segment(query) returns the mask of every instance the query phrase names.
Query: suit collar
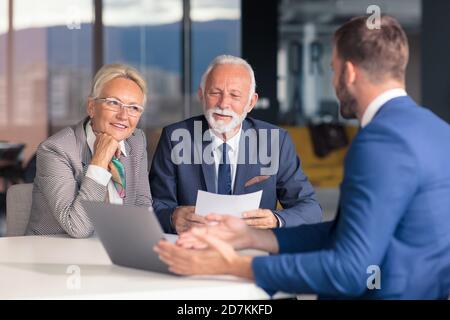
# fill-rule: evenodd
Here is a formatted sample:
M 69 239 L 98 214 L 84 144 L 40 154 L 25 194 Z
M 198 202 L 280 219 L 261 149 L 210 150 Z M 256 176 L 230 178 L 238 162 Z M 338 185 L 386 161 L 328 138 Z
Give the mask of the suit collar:
M 92 155 L 90 151 L 88 146 L 87 141 L 85 130 L 85 124 L 88 122 L 89 118 L 84 119 L 74 126 L 74 130 L 76 141 L 77 146 L 80 153 L 81 163 L 82 161 L 83 166 L 85 166 L 90 163 L 90 162 Z
M 93 153 L 96 137 L 91 126 L 91 120 L 89 120 L 85 125 L 85 130 L 87 143 L 91 152 L 92 153 Z M 123 156 L 125 157 L 127 156 L 127 152 L 125 146 L 125 141 L 123 140 L 119 142 L 120 149 Z
M 87 117 L 81 121 L 73 127 L 74 132 L 77 146 L 80 151 L 80 156 L 83 166 L 85 166 L 89 164 L 92 158 L 92 154 L 89 148 L 87 141 L 86 132 L 85 127 L 89 120 L 89 118 Z M 129 138 L 123 141 L 124 146 L 127 156 L 131 155 L 132 151 L 132 148 L 129 142 Z M 132 135 L 135 135 L 134 131 Z M 125 157 L 123 158 L 129 158 Z
M 204 181 L 206 189 L 209 192 L 215 193 L 215 182 L 216 176 L 214 158 L 213 154 L 208 155 L 207 152 L 213 150 L 206 150 L 206 156 L 213 160 L 211 162 L 203 156 L 208 145 L 212 143 L 207 132 L 205 136 L 205 133 L 209 128 L 208 122 L 204 116 L 203 116 L 198 119 L 202 121 L 202 140 L 201 147 L 198 141 L 194 141 L 194 145 L 196 145 L 194 152 L 197 152 L 197 156 L 200 157 Z M 233 191 L 233 194 L 242 194 L 244 190 L 244 185 L 247 177 L 253 177 L 255 172 L 260 172 L 253 167 L 257 166 L 259 169 L 259 165 L 246 165 L 245 163 L 239 162 L 236 168 L 236 174 Z M 247 158 L 251 152 L 256 152 L 256 146 L 249 146 L 250 150 L 245 150 L 245 133 L 251 126 L 250 122 L 245 118 L 242 124 L 241 133 L 239 141 L 239 154 L 245 154 Z
M 197 153 L 198 159 L 201 159 L 201 163 L 204 181 L 205 186 L 207 191 L 214 193 L 216 192 L 215 187 L 215 170 L 214 157 L 212 153 L 212 149 L 205 150 L 208 146 L 212 146 L 211 143 L 211 138 L 208 132 L 209 126 L 208 122 L 203 115 L 200 119 L 202 122 L 202 132 L 201 141 L 195 141 L 196 136 L 195 131 L 193 136 L 195 148 Z M 194 119 L 194 124 L 195 126 L 195 121 L 199 121 Z
M 238 149 L 239 147 L 240 138 L 242 130 L 242 124 L 238 131 L 232 138 L 227 140 L 226 142 L 230 148 L 234 151 Z M 224 142 L 222 139 L 209 130 L 207 135 L 210 135 L 212 140 L 213 148 L 215 150 L 220 147 L 221 147 Z
M 261 165 L 259 163 L 253 164 L 249 163 L 249 159 L 257 159 L 257 147 L 259 138 L 256 132 L 256 143 L 253 144 L 249 143 L 246 149 L 245 140 L 247 130 L 254 129 L 251 122 L 247 118 L 242 122 L 241 133 L 238 146 L 239 147 L 238 162 L 236 168 L 236 173 L 233 190 L 233 194 L 245 194 L 245 182 L 249 179 L 260 174 L 260 169 Z M 202 139 L 202 148 L 197 148 L 197 152 L 203 152 L 198 155 L 201 156 L 202 169 L 206 191 L 214 193 L 216 192 L 215 185 L 216 174 L 213 154 L 210 155 L 213 162 L 208 163 L 203 156 L 205 149 L 211 142 L 212 140 Z M 205 132 L 210 128 L 204 115 L 201 119 L 202 121 L 203 137 L 205 137 Z M 210 135 L 206 134 L 206 138 Z M 245 159 L 240 157 L 245 156 Z
M 395 89 L 391 89 L 384 92 L 376 97 L 368 106 L 365 111 L 361 120 L 361 127 L 364 128 L 374 117 L 378 112 L 386 103 L 395 98 L 400 97 L 407 96 L 406 91 L 402 88 L 397 88 Z
M 85 118 L 73 127 L 74 132 L 77 146 L 80 151 L 80 156 L 83 168 L 83 174 L 85 175 L 89 164 L 91 160 L 92 156 L 91 152 L 88 145 L 87 140 L 85 127 L 90 118 Z M 125 169 L 125 177 L 132 177 L 133 172 L 130 164 L 132 148 L 127 138 L 124 142 L 124 145 L 128 156 L 124 157 L 120 159 Z M 126 196 L 123 203 L 126 205 L 133 205 L 133 199 L 129 193 L 133 188 L 126 188 Z
M 256 176 L 260 175 L 260 170 L 261 166 L 259 162 L 253 163 L 249 159 L 258 159 L 258 147 L 260 138 L 257 131 L 253 126 L 251 121 L 246 118 L 242 124 L 242 133 L 240 137 L 239 146 L 238 163 L 236 169 L 236 174 L 233 191 L 233 194 L 245 194 L 245 183 L 250 179 Z M 248 134 L 253 134 L 254 132 L 256 135 L 256 139 L 247 141 Z M 252 141 L 255 143 L 250 143 Z

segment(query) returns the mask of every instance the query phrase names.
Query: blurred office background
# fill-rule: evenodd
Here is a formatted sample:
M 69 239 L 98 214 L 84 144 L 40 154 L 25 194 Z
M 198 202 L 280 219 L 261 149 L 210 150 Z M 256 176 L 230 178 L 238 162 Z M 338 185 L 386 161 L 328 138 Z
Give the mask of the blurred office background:
M 353 16 L 365 14 L 369 5 L 378 5 L 382 13 L 391 14 L 401 22 L 408 34 L 410 46 L 410 61 L 407 74 L 407 91 L 417 101 L 424 104 L 446 120 L 450 122 L 449 69 L 450 43 L 442 35 L 450 35 L 450 25 L 446 19 L 450 11 L 450 1 L 392 0 L 387 1 L 367 0 L 159 0 L 0 0 L 0 235 L 4 233 L 5 189 L 13 183 L 32 181 L 34 172 L 34 154 L 39 143 L 62 128 L 76 123 L 84 117 L 86 100 L 93 75 L 104 63 L 123 62 L 133 65 L 143 73 L 149 85 L 149 100 L 139 125 L 147 133 L 150 162 L 163 126 L 202 113 L 196 93 L 202 73 L 211 59 L 220 54 L 233 54 L 247 59 L 254 68 L 260 100 L 252 116 L 287 128 L 292 136 L 306 173 L 316 188 L 327 220 L 334 216 L 345 153 L 357 129 L 357 122 L 340 119 L 337 102 L 331 82 L 332 74 L 330 66 L 332 33 L 339 25 Z

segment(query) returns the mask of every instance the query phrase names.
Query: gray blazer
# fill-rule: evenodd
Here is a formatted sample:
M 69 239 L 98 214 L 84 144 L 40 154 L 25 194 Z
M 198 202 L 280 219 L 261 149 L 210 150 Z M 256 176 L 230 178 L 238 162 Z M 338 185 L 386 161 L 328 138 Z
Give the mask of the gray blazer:
M 31 217 L 27 229 L 27 234 L 31 235 L 54 234 L 62 234 L 66 233 L 73 237 L 80 238 L 90 236 L 93 232 L 93 226 L 81 204 L 81 200 L 105 201 L 107 194 L 107 186 L 104 186 L 85 176 L 92 155 L 87 143 L 84 126 L 88 119 L 85 119 L 75 126 L 63 129 L 40 144 L 37 151 L 37 170 L 34 182 Z M 127 157 L 120 158 L 125 167 L 126 181 L 126 195 L 124 199 L 124 205 L 130 205 L 150 207 L 152 203 L 148 178 L 148 167 L 145 135 L 142 130 L 136 129 L 132 135 L 125 142 Z

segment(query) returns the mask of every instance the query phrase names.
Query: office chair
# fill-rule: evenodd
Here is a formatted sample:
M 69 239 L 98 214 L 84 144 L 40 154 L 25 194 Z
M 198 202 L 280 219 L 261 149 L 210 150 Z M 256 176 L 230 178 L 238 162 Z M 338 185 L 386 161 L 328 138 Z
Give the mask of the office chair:
M 22 179 L 24 183 L 33 183 L 36 173 L 36 162 L 37 158 L 35 153 L 30 159 L 25 167 L 23 168 L 22 173 Z
M 22 166 L 21 155 L 24 148 L 26 144 L 12 144 L 6 148 L 0 148 L 0 176 L 4 181 L 4 190 L 7 190 L 9 184 L 18 183 L 22 177 Z

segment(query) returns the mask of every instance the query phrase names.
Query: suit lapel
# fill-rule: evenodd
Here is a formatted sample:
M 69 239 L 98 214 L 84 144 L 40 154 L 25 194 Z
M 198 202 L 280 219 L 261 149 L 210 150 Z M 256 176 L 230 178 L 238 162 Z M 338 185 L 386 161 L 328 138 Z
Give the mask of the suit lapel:
M 205 148 L 211 144 L 211 140 L 205 142 L 203 138 L 205 136 L 205 132 L 209 129 L 209 126 L 205 118 L 206 117 L 202 117 L 202 134 L 201 141 L 194 141 L 195 151 L 195 152 L 199 153 L 198 156 L 201 161 L 202 170 L 204 182 L 207 191 L 214 193 L 216 192 L 215 181 L 215 166 L 214 162 L 210 163 L 206 163 L 205 159 L 204 159 L 203 155 Z M 194 139 L 196 136 L 194 132 L 193 137 L 194 140 L 198 140 L 199 139 Z
M 85 130 L 85 125 L 89 119 L 86 118 L 75 126 L 74 129 L 78 150 L 80 150 L 80 156 L 82 164 L 83 176 L 85 176 L 92 157 L 92 155 L 88 145 Z M 131 169 L 131 165 L 130 160 L 133 149 L 127 139 L 125 142 L 125 148 L 127 155 L 126 157 L 122 156 L 120 160 L 124 166 L 125 170 L 125 177 L 127 185 L 131 185 L 130 179 L 133 177 Z M 124 204 L 134 204 L 128 202 L 132 200 L 130 193 L 132 189 L 127 187 L 126 190 L 126 196 L 124 200 Z
M 416 102 L 413 100 L 407 95 L 405 96 L 401 96 L 395 97 L 389 100 L 382 105 L 376 112 L 373 117 L 371 121 L 372 121 L 376 118 L 381 114 L 388 110 L 391 105 L 397 105 L 401 104 L 412 105 L 410 104 L 417 106 Z
M 245 119 L 242 124 L 242 130 L 239 145 L 238 162 L 236 170 L 236 174 L 234 183 L 233 194 L 245 194 L 245 183 L 251 178 L 260 175 L 260 163 L 252 164 L 249 159 L 258 159 L 257 155 L 258 149 L 257 150 L 258 143 L 254 144 L 248 142 L 248 148 L 246 148 L 245 141 L 245 133 L 250 129 L 254 129 L 250 127 L 249 121 Z M 257 141 L 260 138 L 256 135 Z
M 88 119 L 89 118 L 86 118 L 80 122 L 74 127 L 74 131 L 76 140 L 77 147 L 80 152 L 80 157 L 83 169 L 83 172 L 85 176 L 85 174 L 92 157 L 91 152 L 87 143 L 87 141 L 85 129 L 85 124 L 87 123 Z
M 239 143 L 239 147 L 238 162 L 236 170 L 236 174 L 234 183 L 233 194 L 245 194 L 245 182 L 254 177 L 260 175 L 260 170 L 261 166 L 259 162 L 252 164 L 250 163 L 250 159 L 258 159 L 258 143 L 249 143 L 247 149 L 245 145 L 245 133 L 248 129 L 252 129 L 249 122 L 246 118 L 242 124 L 242 131 Z M 212 141 L 204 141 L 194 141 L 195 148 L 194 152 L 198 153 L 199 159 L 202 159 L 201 163 L 204 182 L 208 192 L 216 193 L 215 183 L 216 175 L 214 162 L 210 164 L 206 163 L 203 157 L 203 153 L 205 149 Z M 209 129 L 209 125 L 204 117 L 202 117 L 202 139 L 207 129 Z M 260 138 L 256 135 L 256 142 Z
M 120 159 L 120 160 L 124 167 L 125 171 L 126 191 L 126 195 L 124 199 L 124 204 L 126 205 L 130 205 L 135 203 L 133 202 L 129 203 L 132 199 L 130 194 L 131 190 L 130 185 L 132 185 L 132 181 L 130 181 L 133 177 L 131 169 L 131 163 L 130 163 L 133 150 L 127 139 L 124 142 L 126 152 L 127 156 L 126 157 L 122 155 Z

